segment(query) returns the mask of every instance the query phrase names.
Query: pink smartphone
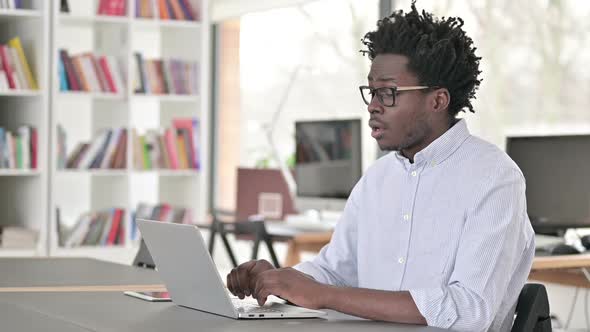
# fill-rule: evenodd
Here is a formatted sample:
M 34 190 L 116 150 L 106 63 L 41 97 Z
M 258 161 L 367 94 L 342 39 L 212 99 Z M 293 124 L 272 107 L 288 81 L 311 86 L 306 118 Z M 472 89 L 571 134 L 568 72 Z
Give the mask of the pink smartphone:
M 168 292 L 157 292 L 143 291 L 139 292 L 133 291 L 125 291 L 124 294 L 130 296 L 138 298 L 144 300 L 152 302 L 169 302 L 172 300 L 171 299 Z

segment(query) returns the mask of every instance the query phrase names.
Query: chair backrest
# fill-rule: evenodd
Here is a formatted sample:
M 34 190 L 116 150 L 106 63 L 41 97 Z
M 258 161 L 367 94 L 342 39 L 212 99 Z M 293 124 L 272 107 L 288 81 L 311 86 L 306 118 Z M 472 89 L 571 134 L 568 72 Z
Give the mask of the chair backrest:
M 260 169 L 238 168 L 237 173 L 236 212 L 236 219 L 240 221 L 248 220 L 253 215 L 265 215 L 261 209 L 263 195 L 270 195 L 274 197 L 278 196 L 281 203 L 279 207 L 280 215 L 275 217 L 265 216 L 265 219 L 284 220 L 286 215 L 295 213 L 294 203 L 290 196 L 288 186 L 282 175 L 281 171 L 277 169 Z
M 516 309 L 516 317 L 511 332 L 552 332 L 549 304 L 547 293 L 545 287 L 541 284 L 537 284 L 529 283 L 524 286 L 519 296 Z

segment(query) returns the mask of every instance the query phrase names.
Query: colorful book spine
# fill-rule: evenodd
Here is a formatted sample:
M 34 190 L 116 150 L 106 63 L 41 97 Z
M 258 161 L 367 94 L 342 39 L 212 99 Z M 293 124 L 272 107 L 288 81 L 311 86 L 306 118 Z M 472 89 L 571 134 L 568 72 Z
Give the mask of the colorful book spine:
M 28 62 L 23 49 L 22 44 L 19 37 L 15 37 L 9 41 L 9 45 L 16 50 L 17 55 L 21 65 L 29 87 L 34 90 L 38 90 L 38 85 L 35 79 Z
M 166 151 L 167 151 L 170 162 L 170 168 L 173 169 L 178 169 L 180 168 L 178 155 L 179 154 L 176 143 L 175 134 L 172 129 L 166 129 L 164 135 L 166 147 Z
M 167 11 L 170 19 L 175 20 L 178 18 L 174 15 L 174 12 L 171 5 L 170 0 L 164 0 L 166 8 Z
M 2 66 L 5 73 L 6 73 L 10 89 L 15 89 L 17 88 L 17 84 L 14 79 L 16 79 L 14 70 L 10 61 L 9 53 L 8 51 L 8 47 L 5 45 L 0 45 L 0 57 L 2 61 Z
M 37 169 L 38 167 L 38 145 L 39 147 L 38 138 L 38 132 L 36 128 L 32 127 L 30 127 L 31 135 L 31 168 L 33 169 Z
M 116 85 L 115 82 L 114 76 L 110 69 L 108 64 L 107 59 L 105 56 L 101 56 L 98 61 L 99 66 L 101 71 L 103 72 L 104 76 L 107 86 L 107 91 L 114 93 L 118 93 L 118 90 Z
M 184 14 L 180 4 L 178 0 L 168 0 L 170 4 L 170 6 L 174 14 L 175 19 L 180 20 L 186 20 L 186 18 Z
M 195 143 L 193 139 L 195 137 L 193 123 L 193 118 L 184 118 L 180 119 L 173 119 L 173 126 L 177 129 L 181 129 L 186 132 L 186 136 L 184 140 L 187 152 L 187 165 L 191 168 L 196 169 L 198 164 L 196 156 L 196 148 Z
M 73 91 L 82 91 L 80 80 L 76 73 L 76 72 L 70 57 L 67 51 L 62 49 L 60 52 L 60 58 L 63 62 L 66 73 L 68 80 L 68 87 Z
M 68 84 L 67 76 L 64 64 L 63 65 L 63 60 L 60 58 L 58 61 L 58 72 L 60 84 L 60 91 L 66 91 L 70 90 L 70 88 Z
M 164 20 L 166 20 L 170 19 L 170 15 L 166 4 L 166 0 L 157 0 L 158 2 L 158 9 L 160 13 L 160 18 Z
M 183 12 L 186 19 L 191 21 L 195 21 L 196 19 L 195 15 L 189 1 L 187 0 L 178 0 L 182 9 Z

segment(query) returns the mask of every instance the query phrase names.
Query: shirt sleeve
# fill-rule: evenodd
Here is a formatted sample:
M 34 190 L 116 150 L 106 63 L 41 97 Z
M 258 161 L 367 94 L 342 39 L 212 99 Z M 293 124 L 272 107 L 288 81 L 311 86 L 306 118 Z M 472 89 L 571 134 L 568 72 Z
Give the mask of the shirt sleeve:
M 318 282 L 332 285 L 353 287 L 357 286 L 357 225 L 358 207 L 354 198 L 357 191 L 358 184 L 351 194 L 346 204 L 342 215 L 336 227 L 331 239 L 330 243 L 323 247 L 319 254 L 311 261 L 301 263 L 295 266 L 295 269 L 312 276 Z
M 409 290 L 417 307 L 430 326 L 449 328 L 460 331 L 486 331 L 492 323 L 506 294 L 507 289 L 513 277 L 521 278 L 524 285 L 534 257 L 530 253 L 533 240 L 525 227 L 529 227 L 526 209 L 525 188 L 524 178 L 521 173 L 514 169 L 504 169 L 496 172 L 483 182 L 483 187 L 478 190 L 467 214 L 455 260 L 454 269 L 447 284 L 440 287 Z

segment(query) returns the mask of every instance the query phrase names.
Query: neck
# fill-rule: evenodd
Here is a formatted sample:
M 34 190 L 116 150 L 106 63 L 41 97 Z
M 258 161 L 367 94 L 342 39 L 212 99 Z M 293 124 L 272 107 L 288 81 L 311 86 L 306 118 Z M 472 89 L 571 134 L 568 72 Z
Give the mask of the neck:
M 459 121 L 457 120 L 450 125 L 445 125 L 437 127 L 432 130 L 430 135 L 414 145 L 405 149 L 400 150 L 400 153 L 405 157 L 409 159 L 410 163 L 414 163 L 414 157 L 416 154 L 424 149 L 441 136 L 453 126 L 453 125 Z

